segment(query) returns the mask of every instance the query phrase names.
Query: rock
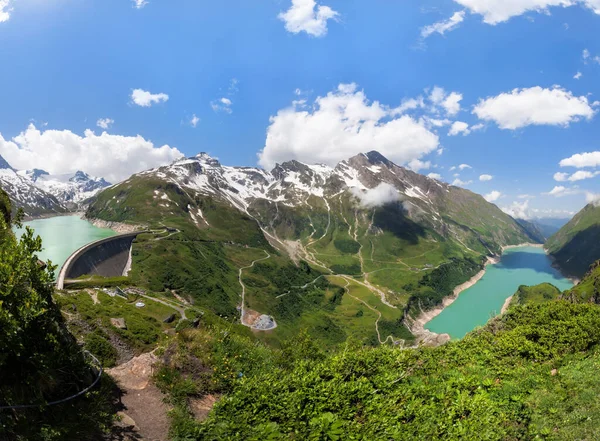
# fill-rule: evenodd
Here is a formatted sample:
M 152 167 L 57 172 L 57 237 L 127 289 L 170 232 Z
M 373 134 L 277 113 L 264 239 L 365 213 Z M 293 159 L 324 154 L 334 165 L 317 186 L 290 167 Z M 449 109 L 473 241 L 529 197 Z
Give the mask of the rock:
M 558 374 L 558 370 L 556 369 L 552 369 L 551 372 L 551 376 L 556 376 Z
M 194 328 L 198 328 L 200 324 L 200 318 L 195 318 L 192 322 L 192 327 Z
M 117 328 L 120 329 L 127 329 L 126 323 L 124 318 L 111 318 L 110 320 L 112 325 Z
M 176 317 L 176 314 L 173 313 L 163 320 L 163 323 L 167 323 L 168 324 L 173 323 Z

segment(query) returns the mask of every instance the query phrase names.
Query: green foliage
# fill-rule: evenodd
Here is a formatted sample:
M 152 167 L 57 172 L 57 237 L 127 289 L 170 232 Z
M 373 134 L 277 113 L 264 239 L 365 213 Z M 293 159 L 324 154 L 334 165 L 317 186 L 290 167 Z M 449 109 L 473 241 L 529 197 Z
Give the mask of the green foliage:
M 6 411 L 0 411 L 0 440 L 37 440 L 92 439 L 97 437 L 109 427 L 112 417 L 111 396 L 98 390 L 63 405 L 47 407 L 45 403 L 73 395 L 92 383 L 94 376 L 73 336 L 68 332 L 61 315 L 52 298 L 54 273 L 55 268 L 50 264 L 46 267 L 41 266 L 36 256 L 42 248 L 40 239 L 28 227 L 19 242 L 9 231 L 4 214 L 0 219 L 0 270 L 0 348 L 0 405 L 39 404 L 37 408 Z M 110 388 L 110 382 L 103 380 L 102 389 Z
M 96 356 L 102 364 L 107 367 L 113 367 L 116 363 L 118 355 L 117 351 L 110 343 L 106 334 L 99 329 L 97 329 L 86 335 L 84 340 L 86 349 Z
M 600 258 L 600 248 L 598 245 L 600 242 L 600 207 L 590 204 L 583 209 L 569 222 L 547 241 L 546 246 L 550 254 L 554 257 L 556 264 L 560 267 L 562 271 L 569 275 L 580 278 L 588 271 L 589 266 Z
M 258 439 L 268 432 L 275 439 L 384 439 L 407 440 L 439 439 L 496 440 L 519 439 L 593 439 L 598 426 L 590 418 L 600 412 L 593 391 L 600 391 L 600 381 L 592 368 L 599 362 L 596 354 L 592 365 L 585 353 L 600 342 L 600 308 L 593 305 L 573 305 L 561 301 L 523 307 L 517 306 L 482 330 L 468 335 L 465 339 L 432 349 L 398 350 L 386 347 L 371 349 L 351 345 L 330 354 L 324 354 L 306 343 L 292 342 L 275 357 L 263 353 L 264 360 L 230 385 L 230 393 L 219 402 L 206 423 L 187 426 L 187 432 L 176 433 L 180 438 L 203 439 Z M 579 363 L 591 371 L 585 377 L 586 385 L 570 389 L 580 374 Z M 574 380 L 563 384 L 560 376 L 550 375 L 555 368 L 562 374 L 564 368 Z M 563 421 L 569 427 L 577 427 L 577 437 L 555 423 Z M 576 420 L 569 416 L 572 409 L 577 409 Z M 579 402 L 583 397 L 589 405 Z
M 561 293 L 559 289 L 549 283 L 545 283 L 539 285 L 528 287 L 530 286 L 520 286 L 518 290 L 515 294 L 511 302 L 511 305 L 517 304 L 522 305 L 533 303 L 541 303 L 556 300 L 560 297 Z
M 355 254 L 359 252 L 360 248 L 360 244 L 354 240 L 344 239 L 334 239 L 334 244 L 337 249 L 343 253 L 348 254 Z
M 482 263 L 469 259 L 461 259 L 451 258 L 449 263 L 445 264 L 425 275 L 419 283 L 419 291 L 412 295 L 409 300 L 406 309 L 410 314 L 417 314 L 422 310 L 426 311 L 432 309 L 441 304 L 444 298 L 452 295 L 454 289 L 459 285 L 471 279 L 477 272 L 481 271 L 483 267 Z

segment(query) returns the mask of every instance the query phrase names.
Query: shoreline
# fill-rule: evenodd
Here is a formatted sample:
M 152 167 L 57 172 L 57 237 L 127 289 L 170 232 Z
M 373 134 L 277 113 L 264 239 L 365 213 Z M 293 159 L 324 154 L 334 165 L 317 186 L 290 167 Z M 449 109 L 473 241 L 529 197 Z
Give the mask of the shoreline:
M 144 230 L 147 228 L 142 225 L 128 224 L 119 222 L 109 221 L 93 218 L 88 218 L 84 212 L 81 217 L 81 219 L 86 221 L 98 228 L 110 229 L 115 232 L 121 234 L 126 234 Z
M 433 341 L 439 342 L 441 339 L 440 345 L 451 340 L 450 334 L 437 334 L 425 328 L 425 325 L 442 313 L 445 309 L 456 301 L 461 293 L 473 286 L 482 279 L 487 270 L 487 266 L 499 263 L 502 256 L 506 250 L 529 246 L 529 247 L 544 248 L 544 244 L 525 243 L 515 245 L 506 245 L 501 248 L 502 254 L 498 256 L 488 257 L 483 269 L 468 281 L 454 288 L 452 295 L 444 298 L 442 304 L 432 310 L 424 311 L 415 319 L 409 318 L 410 324 L 407 323 L 410 331 L 414 334 L 418 341 L 428 342 Z M 507 309 L 513 296 L 511 296 L 505 300 L 501 314 Z
M 514 298 L 514 294 L 507 298 L 503 305 L 501 309 L 500 315 L 504 314 L 508 309 L 511 303 L 513 298 Z
M 488 265 L 498 264 L 501 256 L 488 257 L 483 269 L 470 279 L 462 284 L 455 287 L 452 294 L 444 299 L 441 305 L 429 311 L 424 311 L 415 319 L 410 319 L 410 330 L 415 336 L 419 340 L 427 342 L 433 340 L 443 340 L 441 344 L 451 340 L 450 334 L 438 334 L 425 328 L 425 325 L 436 317 L 457 300 L 462 292 L 470 288 L 482 279 L 486 272 Z
M 57 217 L 74 216 L 78 216 L 80 217 L 85 215 L 85 212 L 79 211 L 70 211 L 68 212 L 54 213 L 50 213 L 34 216 L 28 216 L 24 217 L 23 222 L 31 222 L 31 221 L 47 219 Z

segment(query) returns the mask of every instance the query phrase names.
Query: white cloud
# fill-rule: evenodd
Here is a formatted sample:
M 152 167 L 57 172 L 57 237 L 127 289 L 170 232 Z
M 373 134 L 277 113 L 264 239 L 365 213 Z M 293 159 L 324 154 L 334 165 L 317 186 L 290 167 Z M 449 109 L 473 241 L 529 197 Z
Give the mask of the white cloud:
M 195 128 L 196 128 L 199 122 L 200 122 L 200 118 L 195 115 L 197 114 L 193 114 L 193 115 L 190 121 L 190 125 Z
M 588 192 L 586 192 L 586 202 L 589 203 L 593 204 L 595 206 L 599 206 L 600 204 L 600 194 Z
M 134 3 L 133 7 L 137 9 L 140 9 L 147 5 L 149 2 L 146 0 L 132 0 L 133 4 Z
M 421 170 L 426 170 L 430 168 L 431 168 L 431 162 L 429 161 L 422 161 L 418 159 L 414 159 L 408 163 L 407 166 L 410 169 L 415 172 L 419 172 Z
M 432 179 L 439 180 L 437 181 L 442 181 L 442 176 L 440 174 L 436 173 L 430 173 L 426 176 Z
M 327 21 L 331 19 L 336 20 L 340 14 L 327 6 L 317 5 L 316 0 L 292 0 L 292 4 L 289 10 L 278 15 L 279 19 L 285 22 L 285 27 L 287 31 L 296 34 L 304 31 L 311 36 L 320 37 L 327 35 Z
M 538 86 L 527 89 L 515 89 L 511 92 L 502 94 L 482 100 L 475 106 L 473 113 L 483 120 L 496 122 L 500 128 L 513 130 L 531 125 L 553 125 L 566 126 L 583 118 L 591 119 L 595 113 L 585 96 L 576 97 L 570 92 L 557 86 L 548 90 Z
M 483 196 L 489 203 L 497 201 L 501 196 L 502 198 L 502 193 L 498 191 L 495 190 Z
M 211 108 L 216 112 L 223 112 L 229 114 L 233 113 L 232 106 L 232 101 L 228 98 L 224 97 L 210 103 L 211 104 Z
M 442 104 L 444 108 L 449 116 L 454 116 L 461 110 L 460 102 L 463 98 L 462 94 L 455 92 L 451 92 L 446 98 Z
M 568 181 L 567 180 L 570 174 L 566 173 L 555 173 L 553 177 L 555 181 L 562 182 Z
M 12 11 L 11 2 L 11 0 L 0 0 L 0 23 L 8 21 L 10 19 L 10 15 Z
M 549 192 L 544 194 L 548 195 L 558 197 L 568 196 L 578 194 L 582 192 L 576 187 L 571 188 L 567 188 L 563 186 L 556 186 Z
M 472 184 L 472 181 L 463 181 L 458 178 L 452 182 L 453 187 L 454 186 L 464 187 L 469 185 Z
M 182 156 L 180 151 L 167 145 L 157 147 L 151 142 L 140 136 L 131 137 L 114 135 L 104 132 L 99 136 L 88 130 L 84 131 L 84 136 L 80 136 L 68 130 L 50 130 L 42 131 L 36 128 L 34 124 L 30 124 L 26 130 L 11 140 L 5 140 L 0 133 L 0 154 L 16 169 L 29 169 L 36 168 L 45 170 L 52 174 L 66 174 L 81 170 L 95 176 L 101 176 L 114 183 L 118 182 L 137 172 L 170 163 Z
M 470 133 L 469 127 L 469 124 L 459 121 L 455 121 L 452 125 L 448 133 L 448 136 L 455 136 L 462 133 L 464 137 Z
M 584 75 L 580 72 L 577 72 L 574 76 L 573 78 L 578 80 Z
M 97 122 L 97 126 L 101 128 L 106 130 L 110 128 L 110 127 L 114 122 L 114 120 L 109 118 L 99 118 Z
M 387 183 L 381 183 L 375 188 L 367 190 L 360 190 L 357 188 L 351 188 L 352 193 L 359 199 L 361 205 L 366 208 L 370 208 L 383 205 L 390 203 L 395 202 L 400 200 L 400 194 L 396 188 Z
M 292 106 L 281 110 L 276 115 L 271 117 L 264 149 L 259 154 L 259 163 L 266 168 L 271 168 L 278 162 L 294 159 L 310 163 L 324 163 L 332 166 L 348 157 L 375 149 L 396 163 L 405 164 L 422 157 L 436 150 L 439 146 L 439 137 L 427 129 L 422 121 L 418 121 L 407 115 L 396 116 L 395 110 L 376 102 L 369 102 L 364 92 L 357 90 L 356 84 L 340 84 L 336 90 L 316 99 L 314 104 L 306 109 L 299 109 Z
M 529 202 L 530 201 L 526 200 L 521 203 L 514 201 L 510 206 L 506 207 L 501 207 L 502 211 L 503 211 L 512 217 L 518 219 L 524 219 L 526 220 L 531 218 L 529 211 Z
M 559 164 L 562 167 L 574 167 L 578 168 L 591 167 L 595 167 L 600 166 L 600 151 L 596 151 L 592 152 L 587 152 L 579 154 L 576 154 L 568 158 L 561 160 Z
M 597 14 L 600 14 L 600 2 L 597 0 L 453 0 L 457 3 L 469 9 L 471 13 L 482 15 L 485 23 L 493 25 L 506 21 L 513 17 L 518 16 L 530 11 L 546 13 L 549 7 L 554 7 L 558 6 L 565 7 L 581 4 L 590 9 Z
M 230 80 L 230 84 L 228 90 L 229 94 L 232 95 L 236 94 L 239 90 L 239 81 L 237 78 L 233 78 Z
M 427 38 L 433 34 L 436 33 L 443 35 L 447 32 L 451 31 L 458 27 L 464 20 L 465 16 L 465 11 L 460 11 L 453 14 L 449 19 L 438 22 L 431 25 L 426 26 L 421 29 L 421 38 Z
M 600 173 L 600 172 L 596 172 L 584 171 L 581 170 L 576 172 L 569 177 L 568 176 L 568 181 L 573 182 L 575 182 L 587 179 L 593 178 L 599 175 Z
M 468 169 L 472 169 L 472 167 L 470 165 L 466 164 L 463 163 L 458 166 L 458 169 L 463 170 Z
M 535 198 L 535 196 L 527 194 L 521 194 L 516 197 L 519 199 L 531 199 Z
M 457 167 L 455 166 L 451 166 L 449 170 L 452 171 L 456 170 Z
M 591 55 L 588 49 L 584 49 L 582 55 L 582 59 L 583 57 L 584 63 L 588 64 L 587 63 L 588 58 L 589 59 Z
M 452 92 L 448 93 L 441 87 L 436 86 L 430 91 L 429 99 L 433 105 L 432 111 L 437 112 L 439 107 L 443 108 L 448 116 L 454 116 L 461 110 L 460 102 L 463 98 L 463 95 L 457 92 Z
M 156 103 L 165 102 L 169 100 L 169 96 L 164 93 L 153 94 L 147 91 L 140 89 L 134 89 L 131 95 L 132 102 L 137 105 L 143 107 L 149 107 Z
M 491 181 L 493 178 L 493 176 L 488 174 L 482 174 L 484 175 L 480 175 L 479 180 L 483 182 L 487 181 Z

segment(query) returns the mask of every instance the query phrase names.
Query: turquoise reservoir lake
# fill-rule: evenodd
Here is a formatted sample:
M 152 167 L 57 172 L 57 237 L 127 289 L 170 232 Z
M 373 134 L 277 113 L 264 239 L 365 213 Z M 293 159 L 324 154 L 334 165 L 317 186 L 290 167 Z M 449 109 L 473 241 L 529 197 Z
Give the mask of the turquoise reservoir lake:
M 42 240 L 43 250 L 38 257 L 43 261 L 51 260 L 54 265 L 61 267 L 66 260 L 74 251 L 91 242 L 108 237 L 114 236 L 116 233 L 109 229 L 104 229 L 98 228 L 77 216 L 58 216 L 53 218 L 39 219 L 24 223 L 24 227 L 28 226 L 35 230 L 35 234 L 40 236 Z M 20 237 L 24 230 L 15 230 L 16 234 Z
M 442 311 L 438 316 L 425 325 L 426 329 L 439 334 L 448 334 L 454 339 L 461 338 L 477 327 L 484 325 L 493 317 L 499 314 L 506 299 L 514 294 L 521 285 L 535 285 L 546 282 L 553 284 L 562 291 L 570 288 L 574 285 L 570 280 L 563 277 L 560 272 L 552 267 L 550 259 L 542 248 L 526 246 L 506 250 L 498 263 L 488 265 L 484 276 L 473 286 L 462 292 L 456 300 Z

